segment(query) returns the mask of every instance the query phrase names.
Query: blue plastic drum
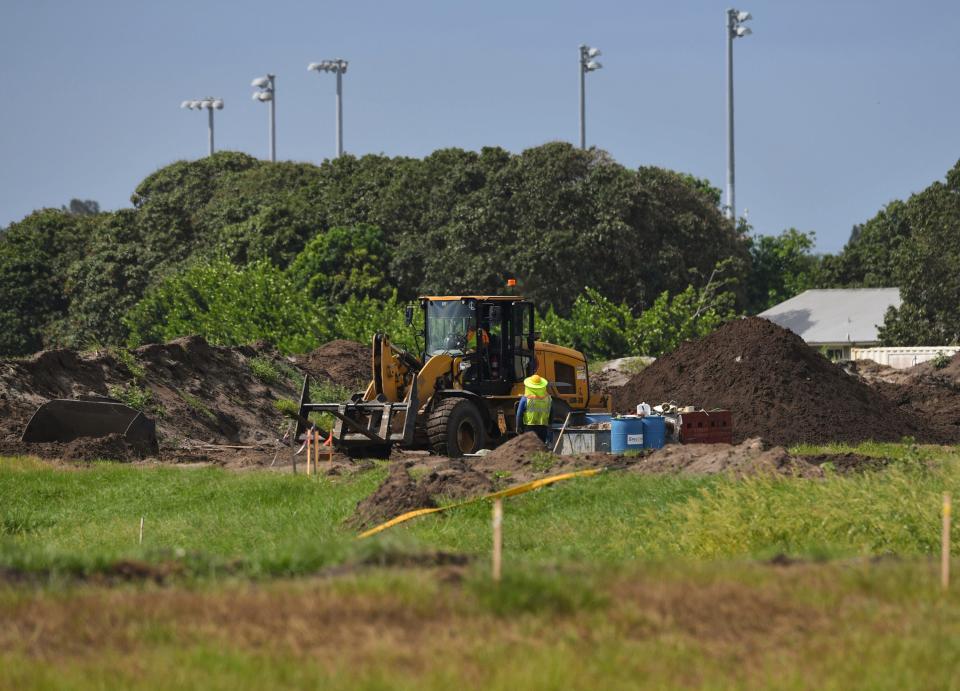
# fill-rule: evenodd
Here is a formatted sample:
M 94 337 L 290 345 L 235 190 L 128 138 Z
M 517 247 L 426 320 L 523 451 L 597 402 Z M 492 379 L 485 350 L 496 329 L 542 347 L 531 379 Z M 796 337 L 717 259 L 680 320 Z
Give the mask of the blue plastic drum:
M 632 450 L 636 451 L 644 449 L 644 419 L 635 415 L 612 418 L 611 431 L 611 453 L 621 453 Z
M 661 416 L 647 416 L 642 418 L 643 424 L 643 448 L 657 449 L 662 448 L 665 444 L 665 419 Z

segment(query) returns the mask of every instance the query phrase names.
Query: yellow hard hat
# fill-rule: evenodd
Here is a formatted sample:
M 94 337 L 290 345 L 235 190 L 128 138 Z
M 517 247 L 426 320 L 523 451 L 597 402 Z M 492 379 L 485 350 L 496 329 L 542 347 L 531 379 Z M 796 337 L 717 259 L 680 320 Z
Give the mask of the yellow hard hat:
M 546 379 L 537 374 L 535 374 L 523 380 L 524 386 L 531 389 L 547 389 L 548 383 Z

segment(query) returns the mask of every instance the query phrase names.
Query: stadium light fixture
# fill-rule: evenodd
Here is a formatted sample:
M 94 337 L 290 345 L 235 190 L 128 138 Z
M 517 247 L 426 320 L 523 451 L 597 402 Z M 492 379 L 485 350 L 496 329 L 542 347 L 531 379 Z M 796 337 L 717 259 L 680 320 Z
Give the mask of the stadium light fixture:
M 271 163 L 276 161 L 275 136 L 276 132 L 275 123 L 275 74 L 267 74 L 266 76 L 256 78 L 251 82 L 251 86 L 260 89 L 252 94 L 252 99 L 260 102 L 269 103 L 269 155 Z
M 580 125 L 580 148 L 586 149 L 585 98 L 585 77 L 587 73 L 601 69 L 604 66 L 599 62 L 592 59 L 603 54 L 600 49 L 582 44 L 579 47 L 579 103 Z
M 336 76 L 336 154 L 339 158 L 343 153 L 343 129 L 342 96 L 342 76 L 346 73 L 348 66 L 348 61 L 338 58 L 335 59 L 309 63 L 307 67 L 308 71 L 323 72 L 333 72 Z
M 735 204 L 735 163 L 734 140 L 734 99 L 733 76 L 733 41 L 737 38 L 742 38 L 752 34 L 752 30 L 743 23 L 752 19 L 752 15 L 748 12 L 731 8 L 726 11 L 727 17 L 726 27 L 727 43 L 727 165 L 726 192 L 726 213 L 728 218 L 736 223 Z
M 188 100 L 182 102 L 180 107 L 184 109 L 197 110 L 208 110 L 208 155 L 213 155 L 214 151 L 214 110 L 222 110 L 224 107 L 224 102 L 222 98 L 207 97 L 202 99 Z

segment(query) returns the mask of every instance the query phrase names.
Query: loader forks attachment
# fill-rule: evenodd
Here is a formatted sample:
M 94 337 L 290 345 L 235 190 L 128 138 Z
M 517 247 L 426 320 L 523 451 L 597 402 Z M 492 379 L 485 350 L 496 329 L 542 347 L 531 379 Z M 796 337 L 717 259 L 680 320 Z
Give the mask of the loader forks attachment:
M 331 414 L 336 419 L 332 431 L 334 447 L 343 450 L 359 449 L 372 446 L 389 447 L 394 443 L 409 446 L 413 441 L 419 402 L 417 391 L 417 377 L 413 377 L 407 396 L 403 402 L 391 402 L 382 400 L 364 401 L 357 395 L 354 400 L 342 403 L 311 403 L 309 391 L 309 375 L 306 375 L 302 389 L 296 435 L 298 440 L 309 424 L 308 417 L 311 412 L 322 412 Z M 403 420 L 395 425 L 395 420 Z

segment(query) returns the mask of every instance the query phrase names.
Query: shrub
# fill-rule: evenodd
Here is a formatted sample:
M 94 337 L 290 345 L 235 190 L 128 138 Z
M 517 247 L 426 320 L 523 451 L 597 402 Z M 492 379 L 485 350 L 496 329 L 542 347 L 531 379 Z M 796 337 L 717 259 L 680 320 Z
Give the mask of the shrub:
M 329 333 L 323 314 L 303 293 L 295 288 L 285 273 L 265 261 L 255 262 L 244 267 L 236 267 L 224 258 L 207 262 L 196 263 L 184 271 L 172 275 L 147 291 L 146 295 L 127 315 L 124 320 L 130 330 L 130 345 L 161 341 L 192 334 L 201 334 L 210 342 L 223 345 L 239 345 L 261 339 L 269 340 L 285 353 L 306 352 L 328 339 Z

